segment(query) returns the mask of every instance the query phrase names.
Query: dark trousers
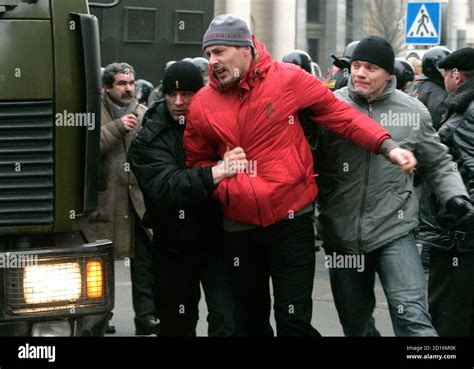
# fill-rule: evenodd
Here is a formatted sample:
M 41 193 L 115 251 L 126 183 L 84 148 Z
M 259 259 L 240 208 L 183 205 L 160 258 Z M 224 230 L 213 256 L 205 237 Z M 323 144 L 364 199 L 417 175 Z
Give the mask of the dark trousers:
M 271 276 L 274 296 L 274 308 L 277 332 L 277 336 L 319 336 L 319 332 L 311 326 L 312 310 L 312 294 L 315 266 L 314 239 L 312 217 L 309 213 L 292 219 L 284 220 L 265 228 L 261 227 L 247 231 L 239 232 L 226 232 L 226 238 L 227 262 L 232 266 L 232 285 L 237 305 L 237 322 L 239 334 L 247 336 L 273 336 L 273 330 L 269 323 L 271 304 L 269 282 Z
M 440 336 L 474 336 L 474 253 L 460 253 L 454 250 L 448 251 L 442 251 L 431 247 L 430 254 L 430 272 L 428 293 L 429 299 L 429 311 L 432 317 L 434 327 Z
M 156 312 L 154 300 L 154 280 L 152 272 L 152 242 L 141 225 L 136 219 L 134 233 L 135 243 L 134 256 L 131 260 L 132 301 L 136 320 L 143 319 L 151 319 L 156 317 Z
M 200 298 L 200 283 L 202 283 L 209 314 L 207 318 L 209 336 L 234 336 L 235 322 L 235 306 L 230 284 L 229 271 L 225 269 L 222 250 L 222 244 L 217 247 L 207 247 L 196 241 L 167 241 L 158 243 L 154 261 L 154 270 L 156 277 L 156 294 L 158 315 L 160 319 L 160 336 L 195 336 L 197 322 L 199 317 L 198 306 Z

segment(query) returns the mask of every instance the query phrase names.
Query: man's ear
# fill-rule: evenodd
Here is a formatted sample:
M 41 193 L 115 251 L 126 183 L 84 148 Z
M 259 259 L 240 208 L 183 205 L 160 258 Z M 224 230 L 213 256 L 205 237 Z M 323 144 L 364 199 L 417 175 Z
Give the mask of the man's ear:
M 452 74 L 454 79 L 455 84 L 458 85 L 462 84 L 465 80 L 464 75 L 459 72 L 457 68 L 455 68 L 452 70 Z

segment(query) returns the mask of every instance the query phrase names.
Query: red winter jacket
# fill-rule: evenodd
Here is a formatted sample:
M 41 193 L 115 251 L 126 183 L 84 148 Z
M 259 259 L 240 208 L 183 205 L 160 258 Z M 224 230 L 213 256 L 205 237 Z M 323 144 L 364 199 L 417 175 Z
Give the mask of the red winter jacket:
M 235 221 L 262 226 L 268 226 L 298 211 L 316 198 L 317 190 L 314 178 L 312 154 L 299 122 L 297 112 L 308 107 L 314 112 L 314 121 L 341 136 L 354 142 L 372 152 L 377 153 L 382 142 L 389 137 L 388 132 L 367 116 L 337 99 L 322 83 L 296 65 L 273 61 L 265 46 L 254 38 L 256 54 L 249 70 L 239 83 L 230 88 L 221 88 L 211 70 L 209 85 L 203 88 L 194 96 L 188 111 L 184 142 L 188 166 L 212 166 L 222 157 L 227 148 L 242 147 L 257 174 L 240 173 L 219 183 L 214 195 L 221 203 L 224 215 Z

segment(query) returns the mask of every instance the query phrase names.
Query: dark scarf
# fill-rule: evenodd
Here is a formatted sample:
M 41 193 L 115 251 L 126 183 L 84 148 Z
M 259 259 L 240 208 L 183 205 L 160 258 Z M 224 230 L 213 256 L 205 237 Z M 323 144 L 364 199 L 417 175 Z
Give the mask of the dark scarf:
M 139 105 L 137 100 L 133 100 L 130 104 L 124 107 L 121 107 L 115 103 L 113 101 L 105 91 L 103 95 L 104 104 L 106 107 L 111 116 L 112 120 L 120 119 L 122 117 L 128 114 L 132 113 L 136 113 L 136 110 L 138 106 Z

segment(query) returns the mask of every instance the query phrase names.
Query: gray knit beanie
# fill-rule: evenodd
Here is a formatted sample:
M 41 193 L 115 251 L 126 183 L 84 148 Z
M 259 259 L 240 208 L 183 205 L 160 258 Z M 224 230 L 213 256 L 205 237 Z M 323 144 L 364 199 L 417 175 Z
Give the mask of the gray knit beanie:
M 217 45 L 236 46 L 248 46 L 253 47 L 252 37 L 246 22 L 243 20 L 231 14 L 223 14 L 214 18 L 210 24 L 203 38 L 203 50 L 209 46 Z

